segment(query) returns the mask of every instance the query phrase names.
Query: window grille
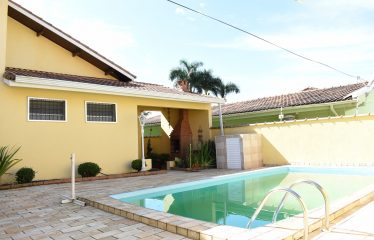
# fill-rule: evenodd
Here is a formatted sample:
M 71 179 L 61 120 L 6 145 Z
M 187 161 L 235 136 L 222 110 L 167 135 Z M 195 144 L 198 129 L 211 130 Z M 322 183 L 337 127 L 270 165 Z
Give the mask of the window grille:
M 101 103 L 87 103 L 87 121 L 98 122 L 116 122 L 116 109 L 115 104 Z
M 29 120 L 37 120 L 58 121 L 65 121 L 66 119 L 66 104 L 65 100 L 38 99 L 30 98 L 29 101 Z

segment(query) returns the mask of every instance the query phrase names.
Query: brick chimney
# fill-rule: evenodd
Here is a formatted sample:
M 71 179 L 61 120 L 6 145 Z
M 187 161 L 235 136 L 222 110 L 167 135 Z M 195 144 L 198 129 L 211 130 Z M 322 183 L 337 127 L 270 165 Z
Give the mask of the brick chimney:
M 178 84 L 180 88 L 183 92 L 189 92 L 189 84 L 187 80 L 180 80 L 179 79 Z
M 188 110 L 184 109 L 180 109 L 180 115 L 179 120 L 175 127 L 170 136 L 171 151 L 171 155 L 172 159 L 176 157 L 178 157 L 182 159 L 183 160 L 187 160 L 189 153 L 189 147 L 192 142 L 192 132 L 190 127 L 188 114 Z

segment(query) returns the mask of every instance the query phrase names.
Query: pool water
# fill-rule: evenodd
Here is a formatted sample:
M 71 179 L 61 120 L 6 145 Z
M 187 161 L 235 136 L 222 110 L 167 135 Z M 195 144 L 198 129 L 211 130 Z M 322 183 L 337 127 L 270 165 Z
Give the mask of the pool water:
M 111 196 L 122 201 L 144 207 L 173 214 L 200 220 L 221 224 L 239 227 L 245 227 L 247 223 L 256 209 L 259 203 L 270 190 L 278 186 L 287 187 L 296 181 L 303 179 L 313 180 L 317 182 L 325 188 L 330 198 L 331 203 L 352 194 L 374 183 L 374 172 L 363 172 L 356 169 L 349 171 L 340 171 L 336 169 L 318 171 L 318 168 L 299 168 L 281 167 L 252 173 L 240 174 L 236 176 L 219 178 L 215 180 L 193 182 L 188 184 L 183 184 L 167 187 L 156 188 L 149 191 L 140 191 L 130 194 L 122 194 Z M 309 185 L 298 185 L 293 189 L 301 195 L 309 209 L 323 206 L 323 199 L 318 190 Z M 274 212 L 278 205 L 284 193 L 275 193 L 270 198 L 252 226 L 257 227 L 270 223 Z M 295 199 L 289 197 L 286 202 L 278 217 L 279 220 L 298 214 L 302 212 L 301 208 Z

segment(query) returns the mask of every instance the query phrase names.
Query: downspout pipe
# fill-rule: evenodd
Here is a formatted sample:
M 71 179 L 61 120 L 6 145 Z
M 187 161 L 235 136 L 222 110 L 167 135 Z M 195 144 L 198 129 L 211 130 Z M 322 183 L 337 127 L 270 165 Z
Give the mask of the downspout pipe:
M 328 105 L 330 106 L 330 109 L 332 113 L 336 116 L 338 116 L 338 114 L 335 109 L 333 104 Z
M 224 136 L 223 121 L 222 112 L 221 103 L 217 104 L 219 105 L 219 116 L 220 132 L 221 136 Z

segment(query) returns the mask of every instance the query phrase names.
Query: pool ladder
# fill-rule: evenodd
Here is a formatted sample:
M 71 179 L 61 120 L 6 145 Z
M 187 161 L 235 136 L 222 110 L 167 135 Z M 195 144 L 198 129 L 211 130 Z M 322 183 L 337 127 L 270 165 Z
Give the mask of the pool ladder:
M 266 202 L 271 195 L 276 192 L 283 192 L 285 193 L 281 201 L 273 215 L 272 222 L 273 223 L 275 222 L 281 209 L 283 208 L 285 201 L 290 193 L 295 198 L 301 206 L 303 210 L 304 230 L 304 240 L 307 240 L 309 232 L 308 229 L 308 210 L 304 201 L 302 197 L 296 192 L 292 188 L 296 186 L 296 185 L 305 184 L 311 185 L 315 187 L 319 190 L 322 195 L 324 199 L 325 209 L 325 222 L 324 220 L 325 229 L 328 230 L 329 228 L 329 223 L 330 201 L 328 195 L 324 188 L 316 182 L 311 180 L 300 180 L 292 184 L 287 188 L 275 188 L 269 191 L 261 202 L 259 206 L 256 210 L 247 224 L 246 228 L 250 229 L 252 224 L 253 223 L 264 206 Z

